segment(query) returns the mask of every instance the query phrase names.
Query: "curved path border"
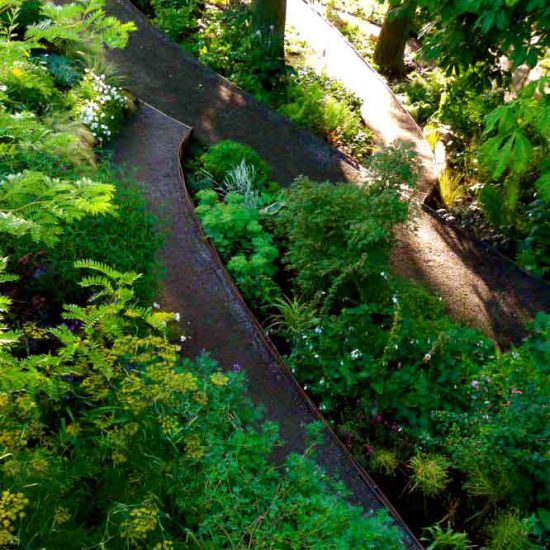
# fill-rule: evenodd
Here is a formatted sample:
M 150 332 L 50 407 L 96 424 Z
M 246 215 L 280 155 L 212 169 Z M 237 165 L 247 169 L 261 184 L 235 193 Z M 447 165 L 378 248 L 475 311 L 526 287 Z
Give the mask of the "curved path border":
M 226 370 L 239 366 L 246 371 L 249 383 L 249 393 L 255 402 L 265 408 L 267 418 L 278 423 L 284 444 L 276 449 L 274 459 L 279 461 L 289 452 L 304 452 L 306 443 L 306 424 L 321 420 L 324 425 L 324 440 L 318 449 L 317 462 L 326 470 L 343 480 L 352 494 L 350 500 L 367 510 L 387 508 L 403 532 L 403 540 L 408 548 L 422 549 L 417 540 L 365 470 L 361 468 L 330 428 L 326 421 L 298 384 L 248 308 L 203 231 L 186 188 L 180 160 L 183 148 L 191 133 L 190 128 L 146 104 L 142 104 L 114 143 L 114 163 L 135 171 L 135 176 L 143 186 L 150 206 L 169 230 L 162 258 L 166 271 L 162 304 L 168 310 L 180 312 L 187 323 L 185 333 L 190 338 L 183 346 L 183 353 L 191 358 L 206 350 Z
M 135 21 L 138 31 L 132 34 L 127 48 L 110 52 L 110 58 L 116 63 L 127 80 L 127 86 L 136 95 L 169 115 L 192 126 L 197 137 L 208 144 L 224 139 L 232 139 L 252 146 L 273 168 L 275 177 L 281 184 L 288 184 L 301 174 L 317 180 L 360 181 L 362 174 L 353 160 L 262 104 L 202 64 L 152 26 L 144 15 L 127 0 L 107 0 L 107 11 L 124 21 Z M 398 241 L 393 258 L 394 269 L 400 274 L 425 283 L 442 296 L 451 315 L 482 330 L 504 344 L 522 339 L 524 332 L 524 322 L 540 310 L 550 310 L 550 294 L 546 285 L 526 275 L 454 229 L 441 224 L 419 208 L 415 219 L 397 232 Z

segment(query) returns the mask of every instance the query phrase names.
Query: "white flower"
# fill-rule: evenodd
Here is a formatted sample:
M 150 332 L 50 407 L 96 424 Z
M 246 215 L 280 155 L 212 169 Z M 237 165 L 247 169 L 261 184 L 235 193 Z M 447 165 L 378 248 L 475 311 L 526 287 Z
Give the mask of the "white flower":
M 180 322 L 181 319 L 180 314 L 179 312 L 178 312 L 174 314 L 174 319 L 176 322 Z
M 186 342 L 188 338 L 184 335 L 183 335 L 181 336 L 180 337 L 180 341 L 182 342 Z
M 158 303 L 154 302 L 153 304 L 153 308 L 156 309 L 160 309 L 160 305 Z
M 351 352 L 350 356 L 351 355 L 352 360 L 355 360 L 361 357 L 362 354 L 360 350 L 359 349 L 355 349 Z
M 426 362 L 430 361 L 432 357 L 431 352 L 430 354 L 429 352 L 425 354 L 424 358 L 424 362 Z

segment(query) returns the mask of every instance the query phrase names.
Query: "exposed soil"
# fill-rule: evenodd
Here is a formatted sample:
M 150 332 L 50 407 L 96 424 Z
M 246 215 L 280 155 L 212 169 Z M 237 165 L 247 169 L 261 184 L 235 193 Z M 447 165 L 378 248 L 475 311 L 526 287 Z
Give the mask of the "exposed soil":
M 162 258 L 166 271 L 163 296 L 160 301 L 166 309 L 180 312 L 184 321 L 183 329 L 189 340 L 183 344 L 183 354 L 192 358 L 205 351 L 218 360 L 223 369 L 243 368 L 249 381 L 249 392 L 255 402 L 264 408 L 267 418 L 278 423 L 284 444 L 276 450 L 274 460 L 280 460 L 289 452 L 303 452 L 305 448 L 306 425 L 319 420 L 325 422 L 324 443 L 319 447 L 317 462 L 343 480 L 351 492 L 351 501 L 361 505 L 367 510 L 387 507 L 400 525 L 408 548 L 421 548 L 410 532 L 373 481 L 336 437 L 291 374 L 245 304 L 214 250 L 206 239 L 185 186 L 179 158 L 180 144 L 189 138 L 190 129 L 147 105 L 142 105 L 114 144 L 114 162 L 132 171 L 143 186 L 150 206 L 169 231 Z

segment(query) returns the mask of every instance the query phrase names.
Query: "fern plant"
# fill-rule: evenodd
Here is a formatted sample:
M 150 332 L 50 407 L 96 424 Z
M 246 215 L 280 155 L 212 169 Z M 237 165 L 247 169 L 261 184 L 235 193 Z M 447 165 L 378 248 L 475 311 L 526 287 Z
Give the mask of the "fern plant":
M 114 188 L 111 184 L 98 183 L 86 178 L 75 181 L 51 178 L 39 172 L 27 171 L 20 174 L 10 175 L 0 183 L 0 231 L 18 237 L 29 233 L 34 241 L 52 245 L 63 229 L 62 224 L 81 219 L 84 215 L 105 213 L 110 211 Z
M 123 23 L 111 16 L 106 15 L 103 9 L 105 4 L 104 0 L 78 0 L 78 1 L 62 5 L 58 5 L 51 3 L 45 3 L 42 8 L 43 20 L 27 28 L 26 37 L 31 40 L 53 44 L 64 53 L 68 51 L 86 51 L 99 52 L 104 45 L 111 48 L 123 48 L 126 44 L 130 33 L 136 28 L 133 22 Z
M 535 186 L 547 198 L 550 193 L 548 189 L 548 165 L 542 162 L 547 155 L 550 130 L 550 97 L 544 92 L 550 78 L 543 78 L 530 84 L 523 89 L 515 100 L 500 106 L 487 115 L 484 134 L 486 140 L 479 149 L 479 163 L 493 181 L 485 186 L 480 196 L 480 201 L 493 224 L 500 225 L 512 222 L 521 192 L 520 183 L 524 176 L 539 165 L 540 177 Z

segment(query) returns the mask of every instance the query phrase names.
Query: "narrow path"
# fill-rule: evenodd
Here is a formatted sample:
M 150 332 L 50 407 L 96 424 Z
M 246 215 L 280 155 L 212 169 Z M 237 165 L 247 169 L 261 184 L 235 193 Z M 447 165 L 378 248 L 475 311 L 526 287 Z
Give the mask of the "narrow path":
M 276 179 L 283 184 L 290 184 L 296 176 L 303 174 L 318 180 L 357 181 L 361 176 L 352 160 L 309 133 L 298 128 L 286 119 L 266 107 L 203 65 L 164 35 L 153 28 L 144 15 L 127 0 L 107 0 L 107 10 L 124 21 L 134 20 L 138 29 L 131 37 L 125 50 L 113 50 L 110 55 L 126 78 L 128 88 L 139 97 L 171 116 L 192 126 L 197 137 L 210 144 L 223 139 L 232 139 L 251 145 L 273 167 Z M 466 238 L 451 228 L 443 225 L 421 210 L 415 220 L 399 231 L 393 262 L 396 272 L 427 284 L 444 298 L 450 314 L 472 326 L 479 328 L 502 343 L 519 340 L 524 334 L 524 322 L 540 310 L 550 311 L 550 296 L 547 285 L 530 277 L 483 246 Z
M 116 163 L 135 171 L 136 178 L 142 183 L 151 209 L 163 220 L 169 231 L 162 259 L 167 271 L 162 305 L 169 310 L 180 312 L 187 323 L 186 334 L 192 338 L 184 344 L 183 353 L 192 358 L 206 349 L 227 371 L 237 364 L 246 371 L 249 382 L 249 392 L 255 402 L 265 408 L 267 418 L 278 423 L 284 446 L 277 449 L 274 459 L 279 460 L 290 451 L 303 452 L 305 447 L 305 426 L 314 421 L 324 420 L 297 383 L 248 309 L 203 232 L 186 189 L 180 163 L 180 146 L 189 136 L 189 128 L 143 103 L 114 144 Z M 325 422 L 324 443 L 319 447 L 317 460 L 327 471 L 337 474 L 352 492 L 351 500 L 369 510 L 386 507 L 393 515 L 402 530 L 408 548 L 422 548 L 369 476 L 355 461 Z

